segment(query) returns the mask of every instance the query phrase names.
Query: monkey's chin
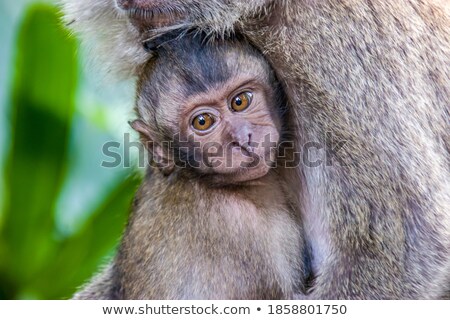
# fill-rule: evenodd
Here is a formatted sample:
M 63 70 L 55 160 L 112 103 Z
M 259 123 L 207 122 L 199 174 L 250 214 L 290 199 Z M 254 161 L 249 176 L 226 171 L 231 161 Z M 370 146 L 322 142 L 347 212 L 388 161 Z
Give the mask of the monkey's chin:
M 236 185 L 259 184 L 260 180 L 268 174 L 271 168 L 265 164 L 261 164 L 256 167 L 246 167 L 238 168 L 234 171 L 229 171 L 224 174 L 219 174 L 215 175 L 214 182 L 221 185 Z

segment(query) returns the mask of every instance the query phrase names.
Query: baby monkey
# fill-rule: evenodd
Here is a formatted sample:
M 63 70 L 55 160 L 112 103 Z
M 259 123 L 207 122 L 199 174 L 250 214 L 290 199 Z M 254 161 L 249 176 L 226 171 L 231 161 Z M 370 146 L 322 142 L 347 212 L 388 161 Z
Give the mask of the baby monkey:
M 288 193 L 283 184 L 286 168 L 274 168 L 277 161 L 277 147 L 282 139 L 286 116 L 285 101 L 275 76 L 263 56 L 243 40 L 238 38 L 205 42 L 202 36 L 197 34 L 163 44 L 157 50 L 157 57 L 149 62 L 143 71 L 138 84 L 137 107 L 138 120 L 131 123 L 150 153 L 151 163 L 146 177 L 135 199 L 133 212 L 112 269 L 113 283 L 111 297 L 119 299 L 290 299 L 300 288 L 302 270 L 301 261 L 302 245 L 300 225 L 290 206 Z

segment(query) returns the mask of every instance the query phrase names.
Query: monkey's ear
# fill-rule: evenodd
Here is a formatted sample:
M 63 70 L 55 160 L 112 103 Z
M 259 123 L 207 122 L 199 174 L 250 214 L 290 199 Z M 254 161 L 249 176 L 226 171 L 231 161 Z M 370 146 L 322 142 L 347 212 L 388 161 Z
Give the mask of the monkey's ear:
M 151 137 L 151 133 L 147 125 L 141 120 L 135 120 L 133 121 L 129 121 L 129 124 L 135 131 L 139 133 L 141 140 L 148 140 L 153 141 L 153 138 Z
M 169 175 L 173 172 L 175 167 L 175 163 L 173 159 L 173 156 L 168 148 L 164 149 L 164 146 L 157 142 L 147 124 L 141 120 L 135 120 L 129 122 L 130 126 L 139 133 L 142 142 L 146 148 L 152 155 L 152 165 L 160 169 L 165 175 Z

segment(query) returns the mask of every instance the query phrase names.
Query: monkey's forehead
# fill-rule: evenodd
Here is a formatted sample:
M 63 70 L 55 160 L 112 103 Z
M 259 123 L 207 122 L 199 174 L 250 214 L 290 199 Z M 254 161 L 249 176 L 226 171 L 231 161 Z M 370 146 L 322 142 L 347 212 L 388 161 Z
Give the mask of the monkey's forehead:
M 148 63 L 140 79 L 138 87 L 138 111 L 152 118 L 176 119 L 177 112 L 186 105 L 187 100 L 194 96 L 209 94 L 213 96 L 224 93 L 219 91 L 225 87 L 232 89 L 234 82 L 237 87 L 240 79 L 252 79 L 270 86 L 273 75 L 269 65 L 262 55 L 247 44 L 233 42 L 218 45 L 212 44 L 204 46 L 196 41 L 190 47 L 185 40 L 183 48 L 181 42 L 161 51 L 158 58 Z
M 141 89 L 145 91 L 155 91 L 154 88 L 158 88 L 165 87 L 165 94 L 169 93 L 173 90 L 178 92 L 183 91 L 185 96 L 205 92 L 218 86 L 223 85 L 231 80 L 246 77 L 256 79 L 262 82 L 270 82 L 273 75 L 269 65 L 261 55 L 250 54 L 237 48 L 231 48 L 226 51 L 212 51 L 198 53 L 195 51 L 188 55 L 187 52 L 180 56 L 169 55 L 161 58 L 148 68 L 141 82 Z
M 157 53 L 157 58 L 151 61 L 144 72 L 148 75 L 151 81 L 159 81 L 158 76 L 152 78 L 152 74 L 162 73 L 166 77 L 170 77 L 174 76 L 185 77 L 192 81 L 197 80 L 205 83 L 222 82 L 229 78 L 232 74 L 242 71 L 259 71 L 264 70 L 263 73 L 267 73 L 266 69 L 270 69 L 263 55 L 243 39 L 205 41 L 201 36 L 193 35 L 187 35 L 180 39 L 167 42 Z

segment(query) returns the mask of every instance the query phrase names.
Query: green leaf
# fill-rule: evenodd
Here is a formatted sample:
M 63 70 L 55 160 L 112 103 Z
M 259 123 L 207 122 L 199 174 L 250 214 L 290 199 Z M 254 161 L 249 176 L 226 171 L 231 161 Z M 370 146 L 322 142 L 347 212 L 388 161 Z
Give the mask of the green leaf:
M 2 235 L 4 246 L 4 254 L 8 259 L 8 265 L 2 264 L 2 277 L 7 278 L 18 287 L 26 285 L 48 261 L 48 256 L 53 251 L 54 240 L 52 236 L 54 221 L 54 206 L 66 173 L 66 156 L 74 106 L 74 98 L 77 80 L 76 44 L 61 27 L 56 8 L 44 5 L 38 5 L 29 9 L 22 24 L 18 37 L 12 98 L 12 148 L 7 161 L 5 181 L 9 196 L 6 205 Z
M 5 173 L 6 204 L 0 232 L 0 299 L 28 298 L 43 299 L 58 299 L 70 297 L 78 287 L 90 278 L 114 251 L 125 225 L 131 202 L 139 181 L 130 174 L 120 177 L 116 186 L 107 186 L 112 190 L 95 211 L 88 214 L 88 219 L 76 233 L 63 239 L 55 226 L 55 209 L 68 168 L 69 137 L 74 116 L 74 99 L 77 83 L 77 73 L 76 44 L 61 27 L 56 8 L 44 5 L 29 8 L 22 25 L 18 37 L 13 88 L 11 95 L 11 150 L 8 156 Z
M 45 297 L 48 299 L 58 299 L 70 297 L 75 292 L 78 287 L 84 283 L 94 274 L 98 271 L 99 266 L 107 262 L 105 258 L 113 253 L 116 246 L 124 229 L 131 203 L 140 180 L 132 175 L 127 178 L 123 177 L 123 182 L 112 191 L 108 197 L 92 215 L 85 225 L 74 236 L 67 239 L 61 243 L 56 255 L 51 259 L 52 263 L 33 282 L 32 286 L 41 290 L 45 290 Z M 47 285 L 52 282 L 52 286 Z

